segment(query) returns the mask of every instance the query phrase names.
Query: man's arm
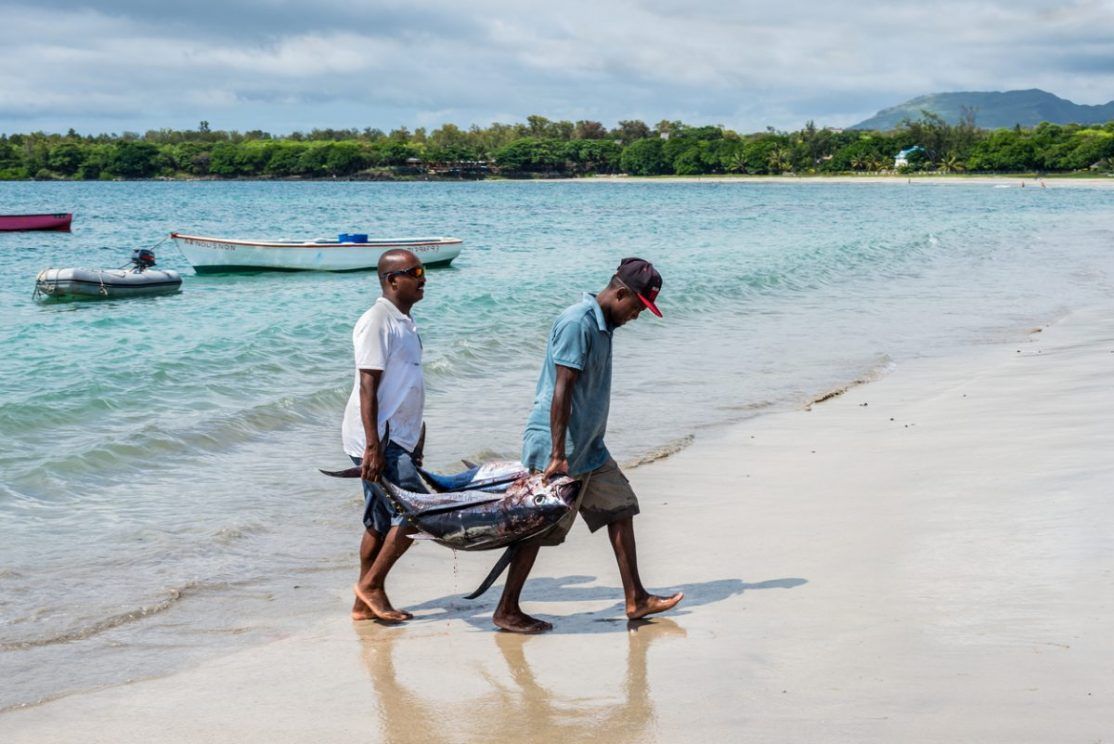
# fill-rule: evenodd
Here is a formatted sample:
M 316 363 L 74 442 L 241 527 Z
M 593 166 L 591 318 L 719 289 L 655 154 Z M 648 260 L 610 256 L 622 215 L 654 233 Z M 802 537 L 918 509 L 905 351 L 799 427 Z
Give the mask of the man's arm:
M 378 409 L 377 390 L 382 377 L 382 370 L 374 369 L 360 369 L 360 406 L 361 418 L 365 433 L 366 443 L 361 466 L 361 477 L 365 480 L 373 482 L 378 480 L 383 470 L 384 462 L 382 449 L 378 434 Z
M 550 411 L 550 427 L 552 443 L 550 460 L 543 474 L 543 480 L 547 481 L 552 477 L 559 474 L 567 474 L 569 467 L 565 450 L 566 434 L 571 413 L 573 388 L 580 374 L 579 370 L 557 364 L 556 369 L 556 381 Z

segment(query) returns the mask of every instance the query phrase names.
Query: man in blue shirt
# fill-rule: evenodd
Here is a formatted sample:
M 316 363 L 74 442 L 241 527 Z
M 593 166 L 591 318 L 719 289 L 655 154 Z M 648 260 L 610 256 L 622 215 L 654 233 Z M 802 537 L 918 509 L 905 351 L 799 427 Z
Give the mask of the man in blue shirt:
M 582 482 L 577 510 L 593 532 L 606 525 L 623 582 L 627 617 L 633 620 L 672 608 L 684 597 L 681 592 L 665 598 L 647 593 L 638 574 L 632 518 L 640 512 L 636 496 L 604 444 L 610 399 L 613 330 L 638 318 L 644 308 L 662 317 L 654 302 L 663 281 L 651 263 L 638 258 L 625 258 L 608 284 L 598 295 L 586 294 L 581 302 L 565 310 L 554 322 L 547 345 L 547 355 L 539 378 L 534 405 L 527 422 L 523 444 L 522 462 L 532 469 L 543 471 L 545 478 L 566 473 Z M 519 606 L 520 593 L 541 546 L 561 544 L 575 519 L 575 511 L 542 538 L 518 546 L 511 563 L 507 583 L 493 619 L 497 626 L 511 632 L 536 633 L 552 629 L 551 624 L 526 615 Z

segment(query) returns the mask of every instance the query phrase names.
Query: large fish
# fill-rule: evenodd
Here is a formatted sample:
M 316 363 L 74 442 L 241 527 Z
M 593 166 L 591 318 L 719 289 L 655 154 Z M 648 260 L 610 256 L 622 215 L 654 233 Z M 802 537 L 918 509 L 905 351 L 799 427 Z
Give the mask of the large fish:
M 556 478 L 545 484 L 540 473 L 515 479 L 501 493 L 476 489 L 425 494 L 408 491 L 383 480 L 385 491 L 408 523 L 435 542 L 457 550 L 469 551 L 495 549 L 535 537 L 550 528 L 574 508 L 581 483 L 566 477 Z
M 581 482 L 563 476 L 544 482 L 541 474 L 530 474 L 520 463 L 496 462 L 470 468 L 462 473 L 444 476 L 422 471 L 422 475 L 436 491 L 432 493 L 417 493 L 403 489 L 385 479 L 381 482 L 388 496 L 408 523 L 418 530 L 417 539 L 428 539 L 456 550 L 473 551 L 508 548 L 480 587 L 467 598 L 477 598 L 495 581 L 509 563 L 518 544 L 546 532 L 575 508 Z M 359 477 L 361 470 L 357 467 L 335 472 L 321 471 L 334 477 Z

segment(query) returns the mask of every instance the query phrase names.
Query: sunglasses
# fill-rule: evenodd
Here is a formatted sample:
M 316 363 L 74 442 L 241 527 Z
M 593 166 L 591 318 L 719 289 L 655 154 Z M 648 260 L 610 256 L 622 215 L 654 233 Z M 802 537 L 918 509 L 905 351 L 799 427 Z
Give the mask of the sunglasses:
M 401 270 L 389 272 L 383 275 L 383 279 L 388 279 L 394 276 L 401 275 L 406 275 L 416 279 L 424 278 L 425 272 L 425 267 L 421 265 L 417 265 L 404 270 Z

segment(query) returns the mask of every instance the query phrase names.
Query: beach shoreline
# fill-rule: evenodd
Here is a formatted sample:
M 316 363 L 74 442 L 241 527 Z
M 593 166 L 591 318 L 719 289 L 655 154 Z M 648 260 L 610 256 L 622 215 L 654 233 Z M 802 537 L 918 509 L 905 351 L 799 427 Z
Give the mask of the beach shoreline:
M 943 185 L 982 184 L 1033 187 L 1114 188 L 1114 175 L 1106 176 L 1079 175 L 1071 173 L 1054 173 L 1039 175 L 1032 173 L 1002 174 L 984 173 L 974 174 L 958 173 L 944 174 L 921 172 L 908 174 L 885 173 L 823 175 L 811 174 L 756 175 L 727 173 L 723 174 L 634 176 L 625 174 L 595 174 L 571 177 L 563 176 L 536 175 L 532 177 L 514 177 L 490 175 L 479 177 L 457 177 L 425 174 L 415 175 L 353 175 L 338 177 L 308 177 L 304 176 L 270 177 L 168 176 L 145 178 L 115 178 L 105 181 L 90 181 L 78 179 L 54 179 L 46 181 L 31 179 L 12 180 L 6 183 L 49 183 L 54 184 L 95 183 L 255 183 L 301 184 L 328 183 L 408 184 L 419 183 L 443 184 L 514 183 L 723 183 L 746 184 L 779 183 L 804 184 L 914 184 Z
M 665 175 L 657 176 L 598 175 L 589 177 L 552 180 L 564 182 L 639 183 L 799 184 L 874 184 L 897 185 L 984 185 L 1035 188 L 1114 188 L 1114 177 L 1058 175 L 1037 176 L 1033 174 L 958 174 L 940 175 L 920 173 L 911 174 L 865 175 L 740 175 L 733 174 L 690 176 Z
M 1114 730 L 1108 670 L 1114 658 L 1104 621 L 1114 609 L 1114 562 L 1106 494 L 1114 473 L 1107 454 L 1114 443 L 1114 406 L 1106 390 L 1114 355 L 1114 324 L 1107 307 L 1080 310 L 1016 343 L 972 347 L 960 354 L 908 361 L 890 374 L 799 410 L 771 413 L 700 435 L 691 447 L 630 472 L 644 512 L 637 521 L 642 573 L 651 588 L 681 588 L 688 595 L 677 612 L 631 627 L 622 619 L 617 573 L 605 538 L 576 527 L 563 549 L 544 552 L 524 595 L 525 609 L 557 623 L 553 634 L 526 638 L 495 632 L 489 618 L 499 587 L 473 603 L 459 598 L 486 573 L 492 554 L 462 556 L 426 546 L 409 554 L 394 579 L 393 599 L 417 612 L 417 620 L 399 629 L 348 621 L 346 586 L 319 588 L 335 595 L 335 609 L 283 638 L 209 660 L 167 677 L 111 687 L 0 714 L 0 732 L 7 743 L 65 741 L 77 729 L 86 741 L 343 741 L 358 735 L 381 741 L 507 740 L 567 741 L 569 736 L 610 735 L 621 741 L 738 735 L 762 741 L 1094 741 Z

